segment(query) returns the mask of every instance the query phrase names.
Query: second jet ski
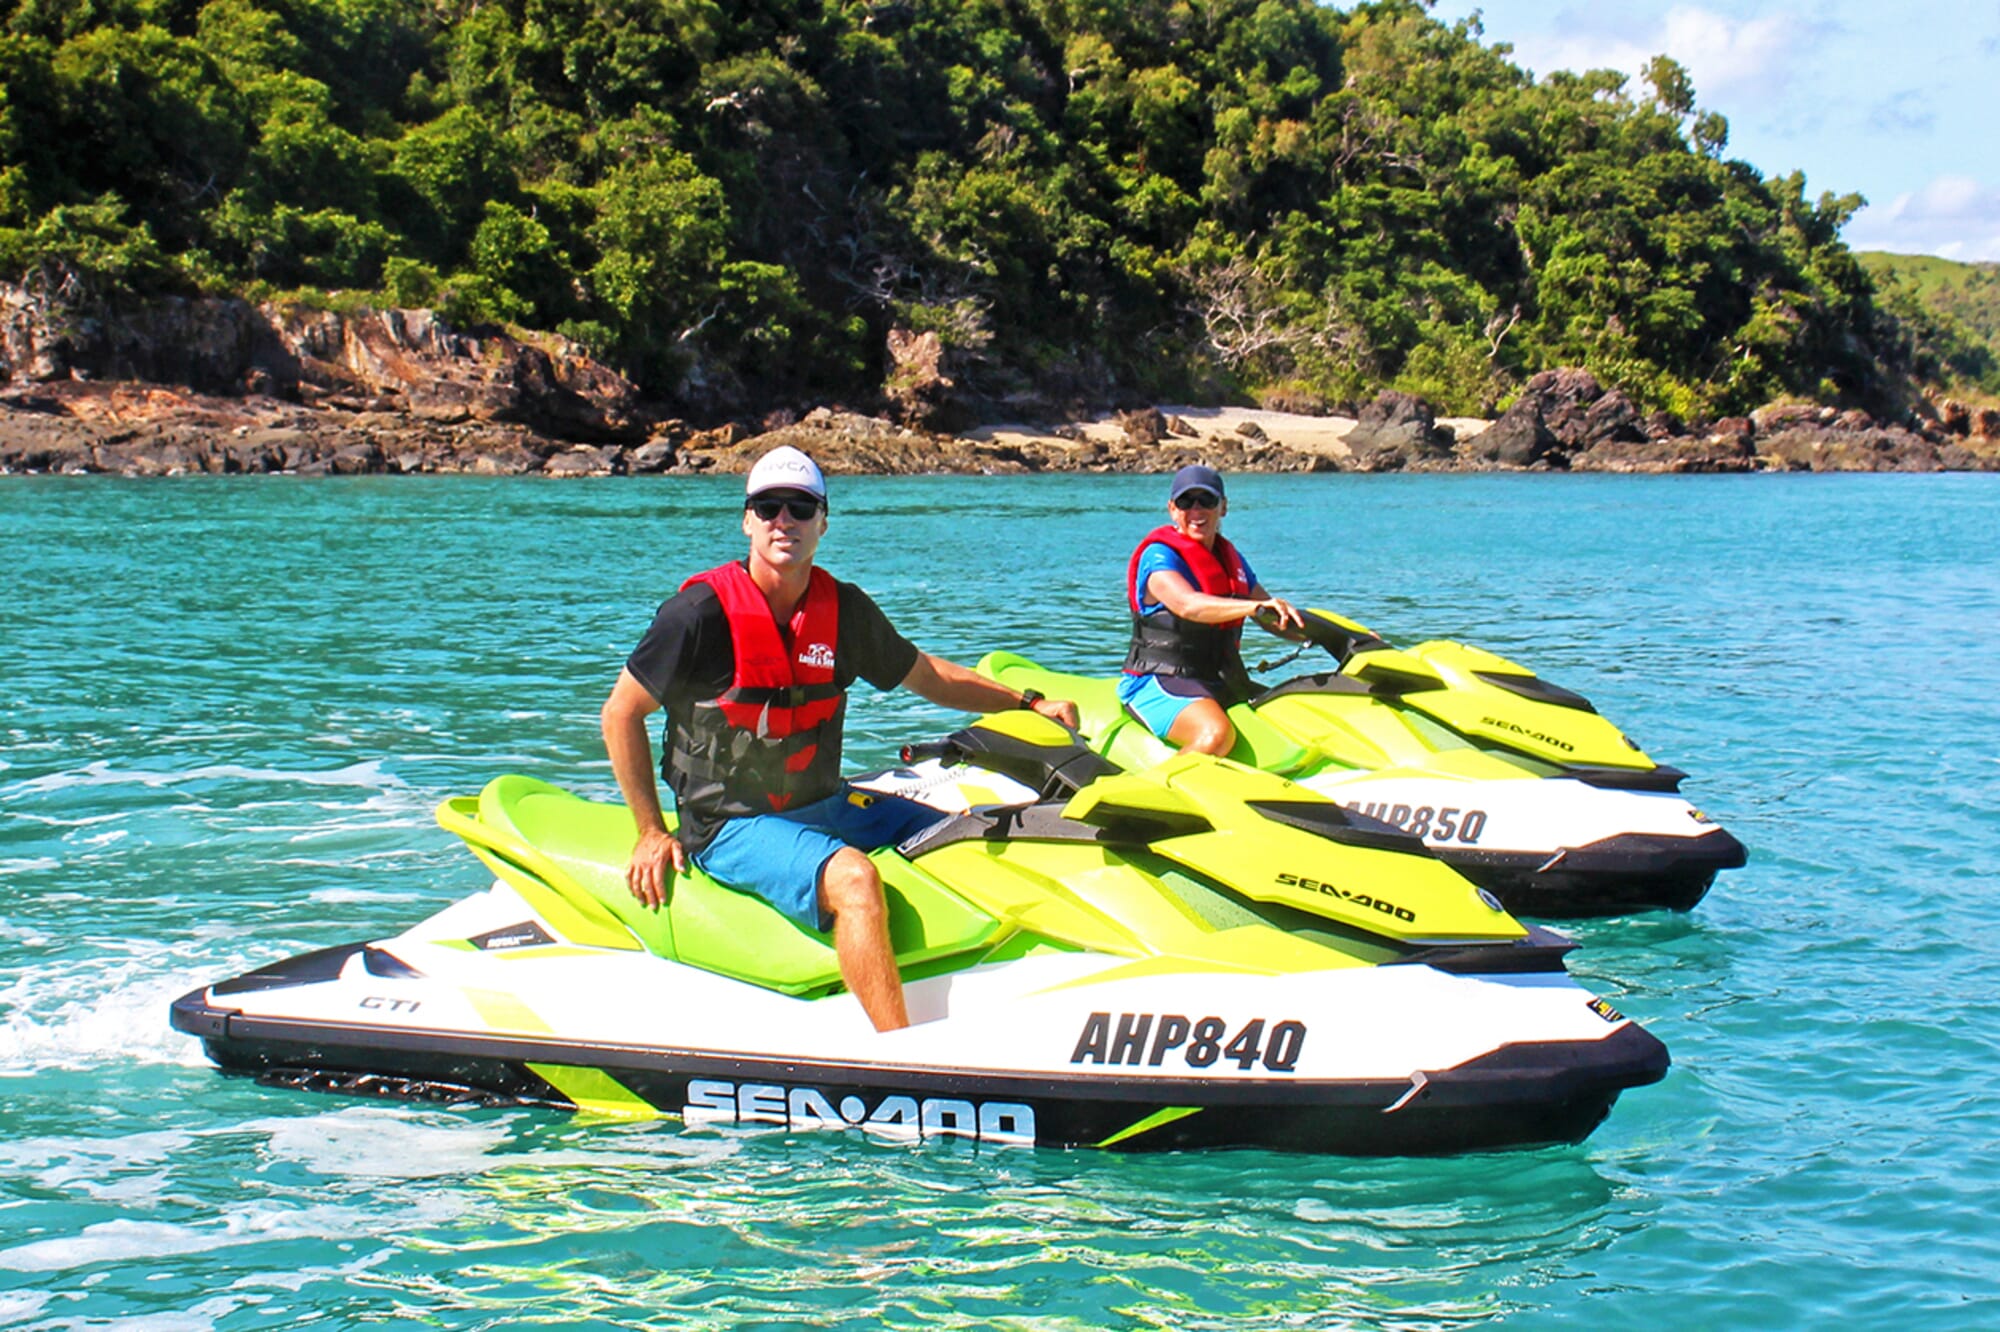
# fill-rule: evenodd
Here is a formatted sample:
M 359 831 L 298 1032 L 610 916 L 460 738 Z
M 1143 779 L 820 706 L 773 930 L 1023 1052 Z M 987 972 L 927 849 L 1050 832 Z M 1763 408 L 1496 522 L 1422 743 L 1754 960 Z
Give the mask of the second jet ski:
M 1357 813 L 1397 825 L 1522 916 L 1579 917 L 1695 906 L 1720 872 L 1746 863 L 1742 843 L 1677 793 L 1685 774 L 1655 762 L 1582 698 L 1496 655 L 1460 644 L 1433 641 L 1404 653 L 1356 624 L 1324 611 L 1306 611 L 1302 648 L 1321 648 L 1335 657 L 1337 669 L 1299 675 L 1228 709 L 1238 738 L 1231 759 L 1292 778 Z M 1008 685 L 1076 701 L 1092 747 L 1124 768 L 1144 768 L 1174 752 L 1119 704 L 1114 680 L 1053 672 L 1018 654 L 998 651 L 981 660 L 980 671 Z

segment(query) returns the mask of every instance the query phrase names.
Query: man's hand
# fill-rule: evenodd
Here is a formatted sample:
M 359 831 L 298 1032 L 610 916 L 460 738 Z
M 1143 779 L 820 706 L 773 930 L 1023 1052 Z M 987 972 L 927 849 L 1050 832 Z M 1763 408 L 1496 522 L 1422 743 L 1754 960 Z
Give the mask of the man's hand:
M 686 853 L 678 840 L 662 826 L 641 833 L 628 864 L 626 876 L 629 888 L 637 900 L 648 909 L 657 910 L 667 903 L 667 871 L 670 866 L 674 873 L 685 873 L 687 866 Z
M 1080 730 L 1080 721 L 1078 709 L 1074 703 L 1069 701 L 1044 698 L 1037 701 L 1032 705 L 1032 710 L 1040 715 L 1063 724 L 1072 731 Z

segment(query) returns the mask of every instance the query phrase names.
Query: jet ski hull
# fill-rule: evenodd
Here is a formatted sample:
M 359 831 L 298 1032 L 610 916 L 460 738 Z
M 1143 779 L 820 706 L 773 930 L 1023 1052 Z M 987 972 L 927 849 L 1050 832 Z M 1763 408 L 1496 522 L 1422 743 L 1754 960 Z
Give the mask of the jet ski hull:
M 1655 910 L 1690 910 L 1703 899 L 1720 870 L 1742 867 L 1746 858 L 1741 842 L 1719 829 L 1695 839 L 1628 834 L 1546 855 L 1449 849 L 1437 851 L 1438 857 L 1476 885 L 1494 894 L 1513 915 L 1530 917 L 1571 919 L 1622 915 Z
M 1407 700 L 1341 674 L 1320 674 L 1288 682 L 1229 712 L 1238 730 L 1237 761 L 1285 776 L 1364 817 L 1379 820 L 1423 841 L 1428 850 L 1496 897 L 1509 912 L 1523 916 L 1575 918 L 1691 908 L 1703 898 L 1719 872 L 1745 864 L 1745 846 L 1677 792 L 1681 774 L 1620 745 L 1590 747 L 1587 767 L 1493 752 L 1402 705 Z M 1123 711 L 1108 680 L 1056 673 L 1009 652 L 984 658 L 980 669 L 1008 684 L 1078 701 L 1090 747 L 1128 770 L 1158 763 L 1174 752 Z M 1485 700 L 1514 698 L 1536 677 L 1490 675 L 1479 686 Z M 1562 720 L 1602 723 L 1589 709 L 1545 703 Z M 1441 661 L 1477 651 L 1445 644 Z M 919 788 L 932 785 L 929 771 L 917 764 Z M 1608 766 L 1620 754 L 1638 766 Z M 952 793 L 916 796 L 940 804 Z M 1574 697 L 1542 685 L 1544 696 Z
M 1338 802 L 1350 814 L 1379 821 L 1422 841 L 1426 850 L 1496 898 L 1513 915 L 1561 919 L 1620 915 L 1659 909 L 1688 910 L 1700 902 L 1721 870 L 1742 867 L 1747 857 L 1742 843 L 1675 794 L 1604 789 L 1572 780 L 1470 781 L 1414 775 L 1343 772 L 1297 779 L 1299 785 Z M 999 773 L 952 767 L 930 760 L 857 778 L 856 784 L 959 812 L 983 803 L 1031 801 L 1035 791 Z
M 527 1106 L 681 1118 L 691 1126 L 854 1131 L 894 1140 L 961 1139 L 997 1146 L 1094 1147 L 1151 1151 L 1241 1147 L 1340 1155 L 1436 1155 L 1582 1142 L 1608 1116 L 1621 1090 L 1659 1081 L 1670 1062 L 1661 1042 L 1632 1024 L 1585 1053 L 1565 1041 L 1511 1045 L 1454 1068 L 1426 1073 L 1420 1085 L 1408 1078 L 1331 1081 L 1254 1080 L 1161 1086 L 1158 1079 L 957 1073 L 941 1069 L 871 1069 L 687 1051 L 649 1050 L 458 1033 L 411 1034 L 254 1018 L 214 1007 L 199 990 L 174 1004 L 173 1025 L 201 1039 L 217 1066 L 277 1086 L 342 1094 L 481 1106 Z M 579 1103 L 546 1075 L 552 1066 L 614 1082 L 630 1097 L 615 1107 Z
M 906 983 L 915 1027 L 879 1036 L 847 994 L 797 999 L 641 953 L 546 944 L 484 952 L 446 945 L 498 920 L 522 924 L 525 905 L 502 884 L 434 919 L 450 926 L 307 954 L 183 996 L 171 1016 L 224 1069 L 280 1085 L 352 1094 L 491 1105 L 553 1106 L 628 1117 L 680 1117 L 687 1125 L 856 1132 L 893 1140 L 962 1139 L 986 1145 L 1168 1150 L 1243 1146 L 1312 1153 L 1429 1155 L 1580 1141 L 1604 1119 L 1621 1091 L 1659 1080 L 1669 1063 L 1662 1043 L 1579 988 L 1553 960 L 1517 975 L 1466 975 L 1462 964 L 1372 967 L 1279 977 L 1188 972 L 1071 952 L 1003 961 Z
M 1602 788 L 1570 779 L 1483 782 L 1373 774 L 1330 774 L 1301 779 L 1301 784 L 1341 803 L 1351 813 L 1378 819 L 1421 839 L 1428 850 L 1474 883 L 1494 894 L 1512 915 L 1577 919 L 1658 910 L 1689 910 L 1701 901 L 1719 872 L 1743 866 L 1748 856 L 1742 843 L 1676 794 Z

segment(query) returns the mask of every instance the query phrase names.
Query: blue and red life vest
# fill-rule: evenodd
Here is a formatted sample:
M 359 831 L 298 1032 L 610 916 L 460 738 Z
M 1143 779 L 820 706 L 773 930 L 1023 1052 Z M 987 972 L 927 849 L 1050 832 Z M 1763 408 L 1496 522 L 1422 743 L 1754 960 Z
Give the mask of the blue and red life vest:
M 1229 540 L 1217 534 L 1213 550 L 1169 525 L 1161 525 L 1141 540 L 1129 560 L 1127 579 L 1128 605 L 1133 618 L 1132 637 L 1124 673 L 1178 676 L 1229 682 L 1248 679 L 1239 654 L 1242 619 L 1214 625 L 1181 619 L 1160 603 L 1149 613 L 1144 611 L 1145 589 L 1139 586 L 1138 573 L 1146 547 L 1158 543 L 1176 552 L 1191 574 L 1197 591 L 1215 596 L 1249 598 L 1252 588 L 1244 561 Z

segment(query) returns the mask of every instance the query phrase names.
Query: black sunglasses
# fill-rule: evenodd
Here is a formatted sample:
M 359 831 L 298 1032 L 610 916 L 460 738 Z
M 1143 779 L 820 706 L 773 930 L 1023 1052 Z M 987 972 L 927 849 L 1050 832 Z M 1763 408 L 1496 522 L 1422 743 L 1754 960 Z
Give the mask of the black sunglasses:
M 795 521 L 808 522 L 819 514 L 821 506 L 818 500 L 800 498 L 786 499 L 767 499 L 759 498 L 746 501 L 746 506 L 762 521 L 767 523 L 775 521 L 781 511 L 788 511 Z
M 1220 498 L 1213 493 L 1200 489 L 1191 489 L 1176 497 L 1173 502 L 1175 506 L 1183 510 L 1208 509 L 1218 508 Z

